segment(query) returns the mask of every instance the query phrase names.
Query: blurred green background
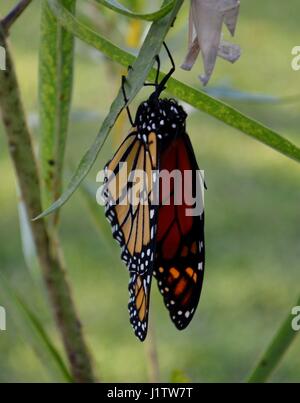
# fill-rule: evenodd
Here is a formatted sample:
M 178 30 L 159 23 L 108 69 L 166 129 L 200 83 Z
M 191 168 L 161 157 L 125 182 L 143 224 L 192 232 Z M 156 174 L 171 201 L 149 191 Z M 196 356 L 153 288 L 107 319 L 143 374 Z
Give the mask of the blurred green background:
M 155 328 L 162 381 L 174 380 L 174 373 L 183 373 L 193 382 L 226 382 L 243 380 L 268 344 L 281 322 L 296 301 L 300 291 L 300 212 L 299 165 L 274 151 L 198 111 L 191 111 L 188 128 L 200 166 L 205 172 L 208 189 L 206 193 L 206 219 L 207 271 L 201 303 L 193 321 L 187 330 L 180 333 L 173 326 L 155 286 L 152 290 L 151 323 Z M 145 346 L 135 339 L 128 321 L 127 304 L 127 272 L 119 258 L 119 251 L 111 237 L 100 234 L 81 195 L 78 191 L 63 209 L 61 231 L 70 281 L 74 289 L 74 295 L 99 376 L 106 382 L 142 382 L 148 380 Z M 299 27 L 300 4 L 298 0 L 280 1 L 243 0 L 235 42 L 241 45 L 243 52 L 241 60 L 233 66 L 220 59 L 208 89 L 218 87 L 228 102 L 299 144 L 300 74 L 291 69 L 291 48 L 300 44 Z M 94 138 L 119 86 L 121 69 L 81 42 L 77 42 L 73 109 L 68 144 L 68 170 L 72 170 Z M 42 287 L 38 269 L 27 266 L 23 258 L 14 174 L 0 122 L 0 176 L 1 180 L 0 203 L 0 271 L 31 305 L 58 346 L 59 341 Z M 37 102 L 40 1 L 35 1 L 13 28 L 10 38 L 24 101 L 34 136 L 38 141 Z M 8 330 L 0 333 L 0 382 L 55 381 L 32 350 L 20 327 L 16 326 L 12 313 L 7 308 Z M 125 47 L 123 39 L 131 28 L 129 20 L 97 7 L 91 2 L 79 1 L 79 13 L 84 21 Z M 297 382 L 300 378 L 300 339 L 296 340 L 271 380 Z M 169 35 L 167 41 L 179 67 L 186 51 L 188 3 L 182 9 L 175 28 Z M 95 175 L 103 166 L 130 127 L 121 120 L 108 141 L 86 183 L 96 188 Z M 200 89 L 198 76 L 203 69 L 200 61 L 190 74 L 177 69 L 176 77 Z M 250 94 L 263 94 L 254 101 L 233 99 L 232 92 L 224 90 L 224 86 Z M 15 2 L 10 0 L 1 3 L 1 15 L 5 14 Z M 278 102 L 280 98 L 299 94 L 293 102 Z M 145 90 L 131 107 L 134 112 L 138 102 L 149 93 Z M 6 307 L 6 299 L 0 293 L 0 305 Z M 103 213 L 99 206 L 99 222 L 102 227 Z M 274 97 L 272 102 L 263 102 L 266 95 Z M 164 70 L 169 69 L 165 59 Z

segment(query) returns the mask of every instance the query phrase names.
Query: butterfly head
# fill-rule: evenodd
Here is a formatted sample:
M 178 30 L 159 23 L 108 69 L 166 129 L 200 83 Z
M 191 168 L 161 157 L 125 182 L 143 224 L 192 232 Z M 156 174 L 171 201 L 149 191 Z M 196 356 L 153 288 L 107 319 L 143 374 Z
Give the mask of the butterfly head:
M 187 115 L 183 108 L 173 99 L 164 99 L 151 96 L 147 101 L 142 103 L 138 109 L 136 119 L 136 125 L 138 133 L 147 135 L 152 132 L 155 132 L 163 138 L 178 134 L 185 131 L 185 127 Z

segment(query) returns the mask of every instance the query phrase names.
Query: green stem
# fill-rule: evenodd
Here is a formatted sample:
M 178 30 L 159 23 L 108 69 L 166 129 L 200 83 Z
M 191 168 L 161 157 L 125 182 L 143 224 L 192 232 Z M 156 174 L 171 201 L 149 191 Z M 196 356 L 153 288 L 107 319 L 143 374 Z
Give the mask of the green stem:
M 94 378 L 89 353 L 85 343 L 82 330 L 73 301 L 70 288 L 65 275 L 65 270 L 62 257 L 57 244 L 50 239 L 44 219 L 30 223 L 38 257 L 58 328 L 61 334 L 70 365 L 72 376 L 76 382 L 93 382 Z M 7 71 L 0 71 L 0 106 L 10 154 L 15 170 L 19 186 L 29 218 L 35 217 L 41 210 L 40 184 L 37 165 L 33 149 L 31 135 L 26 120 L 14 66 L 3 28 L 0 25 L 0 45 L 6 49 L 7 65 Z
M 41 33 L 39 67 L 39 99 L 41 147 L 40 146 L 41 162 L 41 178 L 43 207 L 45 208 L 52 204 L 60 195 L 62 191 L 62 181 L 69 120 L 69 115 L 72 97 L 73 79 L 74 39 L 73 35 L 65 30 L 57 21 L 49 9 L 47 1 L 43 0 L 42 4 Z M 61 4 L 71 13 L 75 13 L 76 4 L 76 0 L 63 0 Z M 56 230 L 59 218 L 58 211 L 52 218 L 49 224 Z
M 290 346 L 300 332 L 296 332 L 292 327 L 292 322 L 295 317 L 291 312 L 283 322 L 275 336 L 266 350 L 263 354 L 255 368 L 252 372 L 248 379 L 248 383 L 263 383 L 267 381 L 277 367 Z M 300 298 L 299 298 L 297 306 L 300 306 Z

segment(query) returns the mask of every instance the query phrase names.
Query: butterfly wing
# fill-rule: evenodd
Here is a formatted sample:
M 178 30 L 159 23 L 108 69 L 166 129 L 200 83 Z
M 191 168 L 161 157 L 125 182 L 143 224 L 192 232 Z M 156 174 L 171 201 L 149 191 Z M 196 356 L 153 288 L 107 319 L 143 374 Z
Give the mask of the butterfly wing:
M 157 225 L 158 207 L 153 205 L 153 199 L 157 185 L 153 172 L 158 169 L 157 137 L 155 133 L 150 133 L 146 139 L 141 137 L 136 132 L 127 137 L 105 169 L 106 175 L 104 193 L 106 204 L 106 215 L 113 228 L 113 235 L 122 248 L 122 258 L 130 271 L 129 292 L 130 296 L 129 307 L 130 321 L 138 338 L 143 341 L 147 333 L 150 295 L 151 283 L 153 270 L 155 245 L 156 241 L 155 234 Z
M 160 184 L 160 203 L 157 234 L 156 258 L 154 274 L 157 279 L 159 289 L 164 298 L 164 302 L 176 327 L 181 330 L 187 327 L 192 319 L 198 304 L 202 288 L 205 258 L 204 243 L 204 211 L 203 207 L 202 182 L 193 149 L 187 133 L 177 137 L 166 147 L 161 156 L 161 175 L 164 171 L 168 173 L 176 172 L 181 174 L 181 183 L 176 178 L 168 189 Z M 197 195 L 198 209 L 197 215 L 191 215 L 192 198 Z M 182 200 L 178 200 L 181 194 L 185 195 Z M 188 171 L 189 175 L 183 174 Z

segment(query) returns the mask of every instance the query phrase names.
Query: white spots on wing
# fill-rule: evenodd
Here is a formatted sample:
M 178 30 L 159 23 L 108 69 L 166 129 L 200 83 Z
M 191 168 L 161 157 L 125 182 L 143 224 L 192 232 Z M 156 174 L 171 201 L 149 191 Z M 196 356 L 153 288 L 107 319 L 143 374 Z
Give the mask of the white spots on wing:
M 154 227 L 152 227 L 151 230 L 151 240 L 155 239 L 154 238 Z

